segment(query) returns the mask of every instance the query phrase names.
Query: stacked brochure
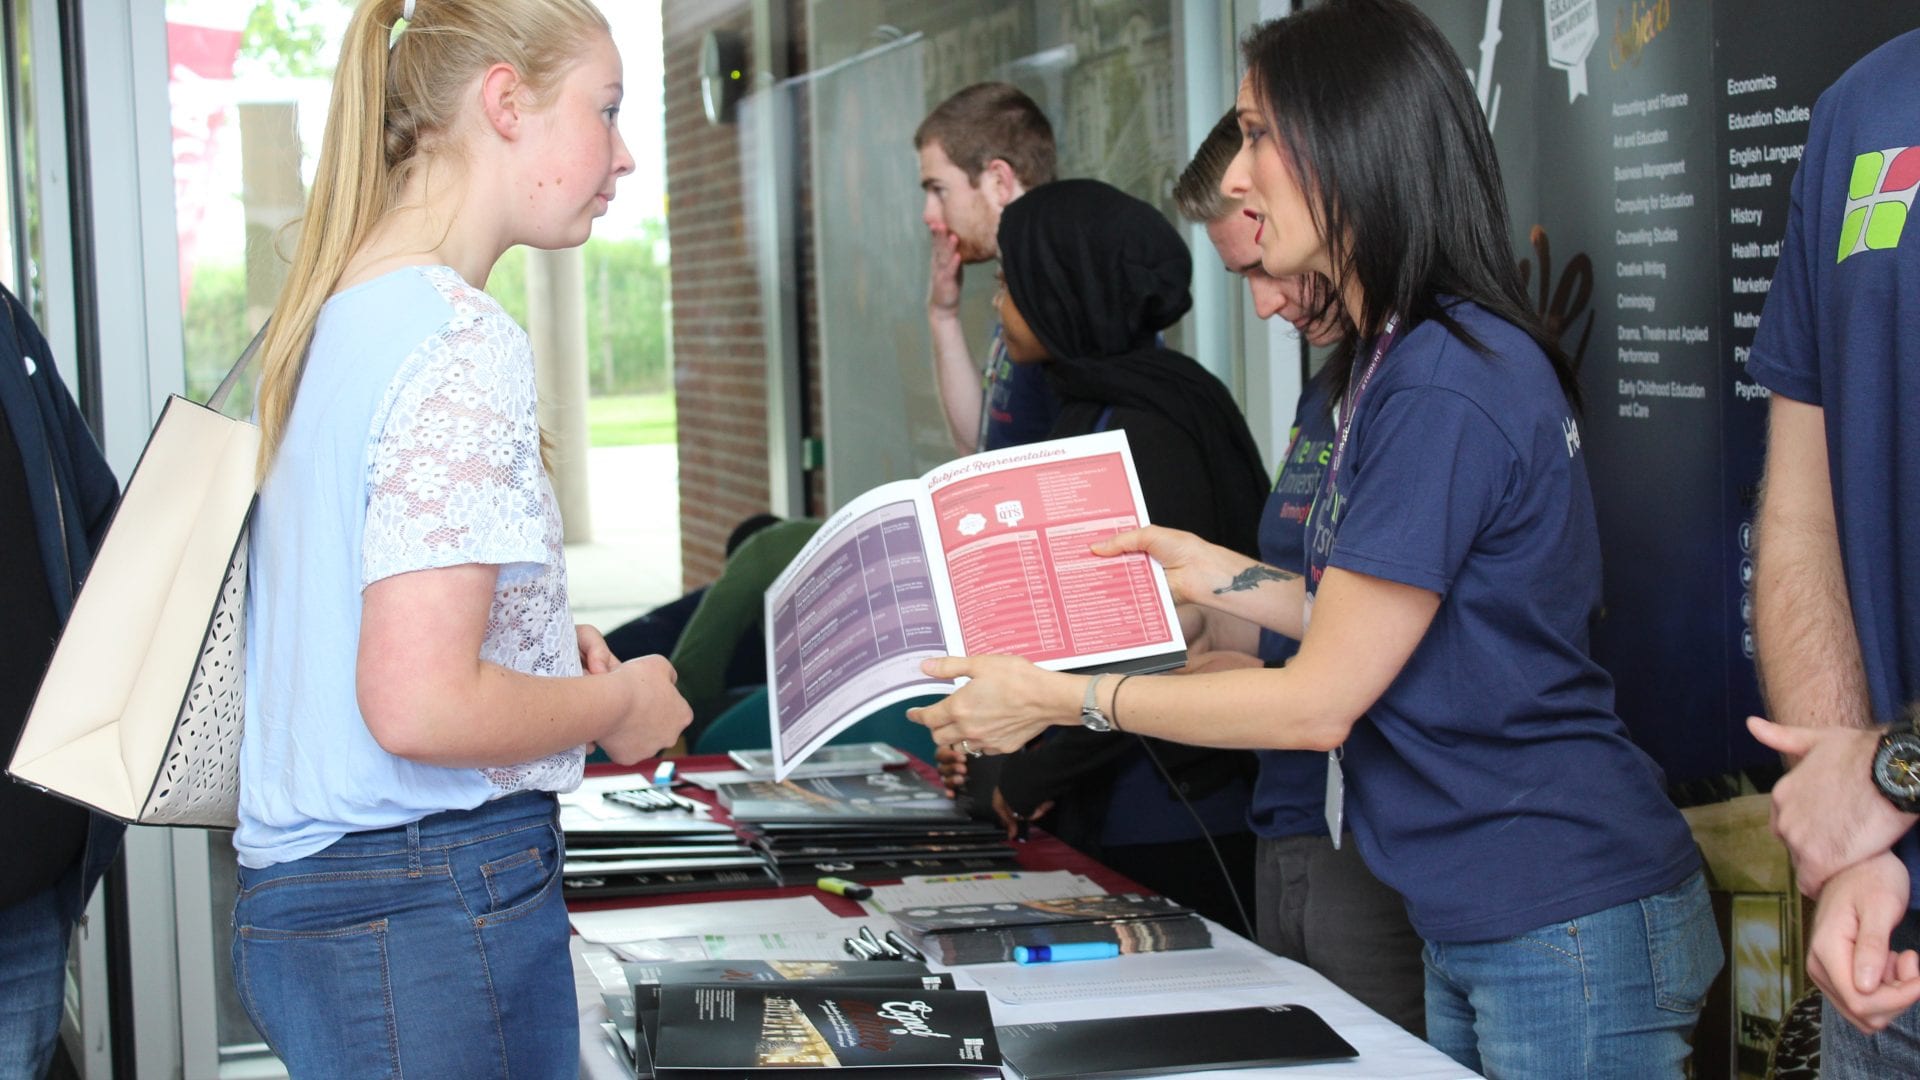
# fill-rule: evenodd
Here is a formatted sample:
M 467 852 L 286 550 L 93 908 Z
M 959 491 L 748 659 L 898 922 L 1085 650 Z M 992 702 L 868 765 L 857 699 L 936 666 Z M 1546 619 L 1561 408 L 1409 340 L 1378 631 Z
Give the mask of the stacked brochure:
M 731 825 L 715 819 L 699 804 L 650 811 L 639 809 L 630 793 L 650 786 L 637 775 L 587 778 L 578 790 L 560 796 L 560 822 L 567 843 L 562 882 L 563 896 L 571 900 L 771 886 L 778 883 L 770 863 L 758 849 L 742 841 Z
M 717 792 L 718 803 L 740 824 L 785 823 L 837 824 L 919 822 L 958 822 L 968 820 L 964 812 L 933 782 L 910 770 L 876 771 L 858 775 L 808 777 L 783 781 L 750 781 L 723 785 Z
M 825 875 L 858 881 L 887 880 L 911 876 L 974 873 L 1010 870 L 1016 863 L 1015 851 L 1006 843 L 1003 828 L 993 824 L 971 821 L 923 825 L 910 823 L 823 827 L 801 824 L 768 824 L 751 828 L 754 846 L 761 851 L 784 883 L 806 883 Z
M 880 1068 L 881 1073 L 935 1077 L 998 1076 L 998 1070 L 973 1071 L 975 1067 L 998 1063 L 985 997 L 974 991 L 955 993 L 951 976 L 930 972 L 924 964 L 902 961 L 733 961 L 624 964 L 631 992 L 623 1004 L 606 995 L 614 1036 L 638 1076 L 755 1076 L 761 1068 Z M 914 1020 L 930 1032 L 935 1011 L 953 1033 L 954 1046 L 914 1046 L 923 1038 L 936 1045 L 943 1036 L 911 1034 Z
M 1016 857 L 999 827 L 969 820 L 935 782 L 904 769 L 845 776 L 791 778 L 785 781 L 753 781 L 722 785 L 717 796 L 785 884 L 806 883 L 826 875 L 858 880 L 896 879 L 910 875 L 992 871 L 1012 867 Z
M 1091 942 L 1113 942 L 1122 954 L 1205 948 L 1211 946 L 1211 933 L 1196 912 L 1160 895 L 1102 894 L 1059 899 L 909 907 L 892 913 L 902 933 L 931 958 L 949 965 L 1002 962 L 1014 959 L 1014 947 Z
M 1002 1026 L 995 1029 L 1006 1060 L 1024 1080 L 1161 1076 L 1175 1073 L 1283 1066 L 1356 1058 L 1357 1052 L 1312 1011 L 1296 1004 L 1197 1012 Z
M 658 1039 L 652 1073 L 659 1080 L 786 1075 L 795 1070 L 853 1070 L 864 1076 L 899 1076 L 919 1079 L 999 1077 L 1003 1074 L 987 996 L 981 991 L 792 983 L 784 984 L 693 984 L 662 988 Z
M 1113 431 L 995 451 L 959 459 L 919 478 L 886 484 L 858 496 L 826 522 L 764 595 L 772 745 L 777 779 L 851 724 L 885 706 L 953 687 L 920 671 L 923 660 L 947 655 L 1014 654 L 1056 671 L 1145 671 L 1176 667 L 1184 661 L 1185 643 L 1162 569 L 1143 554 L 1100 558 L 1088 549 L 1093 542 L 1150 523 L 1124 432 Z

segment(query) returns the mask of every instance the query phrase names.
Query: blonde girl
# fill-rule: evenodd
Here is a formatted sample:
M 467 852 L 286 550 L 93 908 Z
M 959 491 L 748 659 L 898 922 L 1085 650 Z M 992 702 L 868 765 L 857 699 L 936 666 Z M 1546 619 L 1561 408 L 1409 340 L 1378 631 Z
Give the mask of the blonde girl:
M 323 148 L 294 263 L 273 313 L 260 385 L 261 490 L 251 535 L 247 646 L 247 719 L 243 747 L 233 967 L 245 1009 L 294 1077 L 574 1076 L 578 1051 L 554 795 L 578 784 L 586 743 L 631 763 L 673 742 L 690 715 L 661 657 L 616 664 L 597 632 L 570 621 L 558 512 L 542 463 L 529 339 L 482 287 L 498 257 L 515 243 L 555 249 L 582 244 L 633 163 L 616 127 L 623 72 L 604 17 L 586 0 L 366 0 L 355 11 L 339 61 Z

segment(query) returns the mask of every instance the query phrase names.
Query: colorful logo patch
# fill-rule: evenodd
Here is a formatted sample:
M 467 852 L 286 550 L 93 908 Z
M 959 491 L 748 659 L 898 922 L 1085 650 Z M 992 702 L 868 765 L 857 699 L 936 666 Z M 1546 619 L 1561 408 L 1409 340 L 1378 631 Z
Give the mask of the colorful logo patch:
M 1859 155 L 1855 160 L 1849 186 L 1846 217 L 1843 222 L 1837 262 L 1866 251 L 1891 249 L 1898 245 L 1920 188 L 1920 146 L 1893 148 Z

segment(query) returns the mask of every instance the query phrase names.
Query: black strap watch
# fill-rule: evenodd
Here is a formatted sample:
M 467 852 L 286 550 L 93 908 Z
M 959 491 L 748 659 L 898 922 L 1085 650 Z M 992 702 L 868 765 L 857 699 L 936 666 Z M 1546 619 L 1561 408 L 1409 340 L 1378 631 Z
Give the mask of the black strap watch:
M 1906 813 L 1920 813 L 1920 733 L 1916 733 L 1913 720 L 1906 719 L 1883 731 L 1872 764 L 1872 778 L 1877 788 L 1896 808 Z

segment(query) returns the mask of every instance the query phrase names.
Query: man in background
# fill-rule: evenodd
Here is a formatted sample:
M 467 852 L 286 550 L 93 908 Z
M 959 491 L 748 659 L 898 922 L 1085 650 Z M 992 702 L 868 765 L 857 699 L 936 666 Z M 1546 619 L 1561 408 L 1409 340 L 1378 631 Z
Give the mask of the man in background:
M 117 483 L 58 374 L 45 341 L 21 302 L 0 288 L 0 596 L 6 597 L 7 613 L 0 621 L 0 754 L 9 758 L 118 496 Z M 64 1000 L 66 962 L 71 931 L 97 881 L 116 854 L 122 830 L 117 822 L 11 780 L 0 779 L 0 820 L 6 832 L 5 869 L 0 874 L 0 1080 L 36 1080 L 45 1075 L 54 1052 Z
M 998 259 L 998 225 L 1005 206 L 1032 188 L 1055 179 L 1055 145 L 1051 124 L 1030 97 L 1008 83 L 988 82 L 967 87 L 945 100 L 924 119 L 913 137 L 925 199 L 923 219 L 933 237 L 927 311 L 932 340 L 936 385 L 952 442 L 962 455 L 1046 439 L 1059 409 L 1040 369 L 1009 362 L 997 324 L 993 330 L 983 369 L 973 357 L 959 313 L 964 266 Z

